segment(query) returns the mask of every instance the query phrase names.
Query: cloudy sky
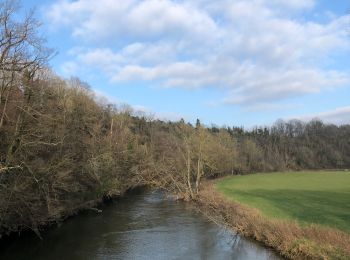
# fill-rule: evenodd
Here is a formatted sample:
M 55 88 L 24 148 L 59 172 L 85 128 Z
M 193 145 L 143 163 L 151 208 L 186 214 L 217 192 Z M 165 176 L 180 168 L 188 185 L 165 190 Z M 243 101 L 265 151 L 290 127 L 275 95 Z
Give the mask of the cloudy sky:
M 153 113 L 158 117 L 175 120 L 182 117 L 193 122 L 197 117 L 207 124 L 252 126 L 271 123 L 280 118 L 286 119 L 297 118 L 307 119 L 318 117 L 332 123 L 350 123 L 350 5 L 349 0 L 214 0 L 83 0 L 71 1 L 40 0 L 23 2 L 25 9 L 37 5 L 37 16 L 46 24 L 42 29 L 49 41 L 49 45 L 57 49 L 58 54 L 51 62 L 53 69 L 64 77 L 77 76 L 89 83 L 96 92 L 114 102 L 125 102 L 138 109 Z

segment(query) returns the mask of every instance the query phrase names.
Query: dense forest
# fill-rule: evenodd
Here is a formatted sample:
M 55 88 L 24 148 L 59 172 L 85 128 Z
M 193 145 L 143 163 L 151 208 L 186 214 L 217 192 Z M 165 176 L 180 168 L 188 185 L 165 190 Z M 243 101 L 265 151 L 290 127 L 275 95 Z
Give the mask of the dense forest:
M 231 174 L 243 174 L 261 171 L 280 171 L 304 169 L 350 168 L 350 125 L 337 126 L 323 123 L 317 119 L 307 123 L 296 120 L 285 122 L 279 119 L 274 125 L 246 130 L 241 127 L 228 127 L 204 126 L 198 119 L 194 126 L 182 120 L 175 122 L 165 122 L 133 111 L 130 107 L 110 104 L 97 98 L 89 85 L 76 78 L 62 79 L 49 69 L 47 64 L 53 53 L 38 34 L 39 24 L 31 13 L 21 21 L 15 20 L 16 6 L 5 0 L 0 7 L 0 213 L 0 235 L 30 229 L 38 233 L 41 226 L 61 219 L 81 209 L 92 207 L 98 202 L 118 195 L 135 186 L 144 185 L 159 187 L 178 194 L 185 199 L 195 198 L 199 190 L 202 179 L 218 177 Z

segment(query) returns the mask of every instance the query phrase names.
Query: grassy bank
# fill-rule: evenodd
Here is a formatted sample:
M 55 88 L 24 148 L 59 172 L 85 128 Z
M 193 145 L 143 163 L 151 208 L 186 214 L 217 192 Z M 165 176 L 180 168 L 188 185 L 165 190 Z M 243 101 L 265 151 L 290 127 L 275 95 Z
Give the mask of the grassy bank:
M 243 236 L 252 238 L 274 249 L 284 257 L 291 259 L 350 259 L 350 235 L 340 230 L 314 224 L 305 226 L 300 225 L 298 222 L 284 219 L 272 218 L 268 217 L 257 209 L 232 200 L 216 189 L 214 183 L 206 183 L 203 187 L 197 200 L 197 204 L 202 211 L 211 218 L 234 230 Z
M 292 173 L 282 173 L 256 174 L 222 179 L 216 186 L 219 191 L 229 198 L 258 209 L 268 217 L 290 220 L 295 220 L 302 224 L 318 224 L 340 229 L 341 230 L 350 233 L 350 172 L 294 172 Z

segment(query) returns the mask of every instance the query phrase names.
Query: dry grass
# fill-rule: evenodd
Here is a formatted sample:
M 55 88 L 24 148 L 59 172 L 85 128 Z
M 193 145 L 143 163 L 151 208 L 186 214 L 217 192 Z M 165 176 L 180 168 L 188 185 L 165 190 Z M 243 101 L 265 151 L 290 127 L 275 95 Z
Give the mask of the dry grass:
M 291 259 L 350 259 L 350 235 L 342 231 L 317 225 L 311 225 L 307 227 L 301 227 L 299 224 L 288 221 L 278 220 L 271 220 L 264 216 L 257 210 L 232 201 L 225 198 L 213 188 L 213 183 L 205 183 L 197 199 L 197 203 L 201 206 L 201 209 L 211 216 L 221 220 L 226 225 L 244 236 L 252 238 L 268 246 L 273 248 L 284 257 Z

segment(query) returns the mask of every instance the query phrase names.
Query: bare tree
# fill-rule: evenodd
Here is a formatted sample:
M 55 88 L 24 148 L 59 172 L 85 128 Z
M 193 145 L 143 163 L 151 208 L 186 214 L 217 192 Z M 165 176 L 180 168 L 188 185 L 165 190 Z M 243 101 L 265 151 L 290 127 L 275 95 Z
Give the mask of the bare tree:
M 14 86 L 22 87 L 22 91 L 29 85 L 22 81 L 24 75 L 27 81 L 33 79 L 38 71 L 47 65 L 48 61 L 53 54 L 53 50 L 46 47 L 44 38 L 40 36 L 39 29 L 41 25 L 34 17 L 34 10 L 30 11 L 23 19 L 19 21 L 15 17 L 21 7 L 16 0 L 7 0 L 0 3 L 0 106 L 1 110 L 0 119 L 0 130 L 3 125 L 8 105 L 9 100 L 14 91 Z

